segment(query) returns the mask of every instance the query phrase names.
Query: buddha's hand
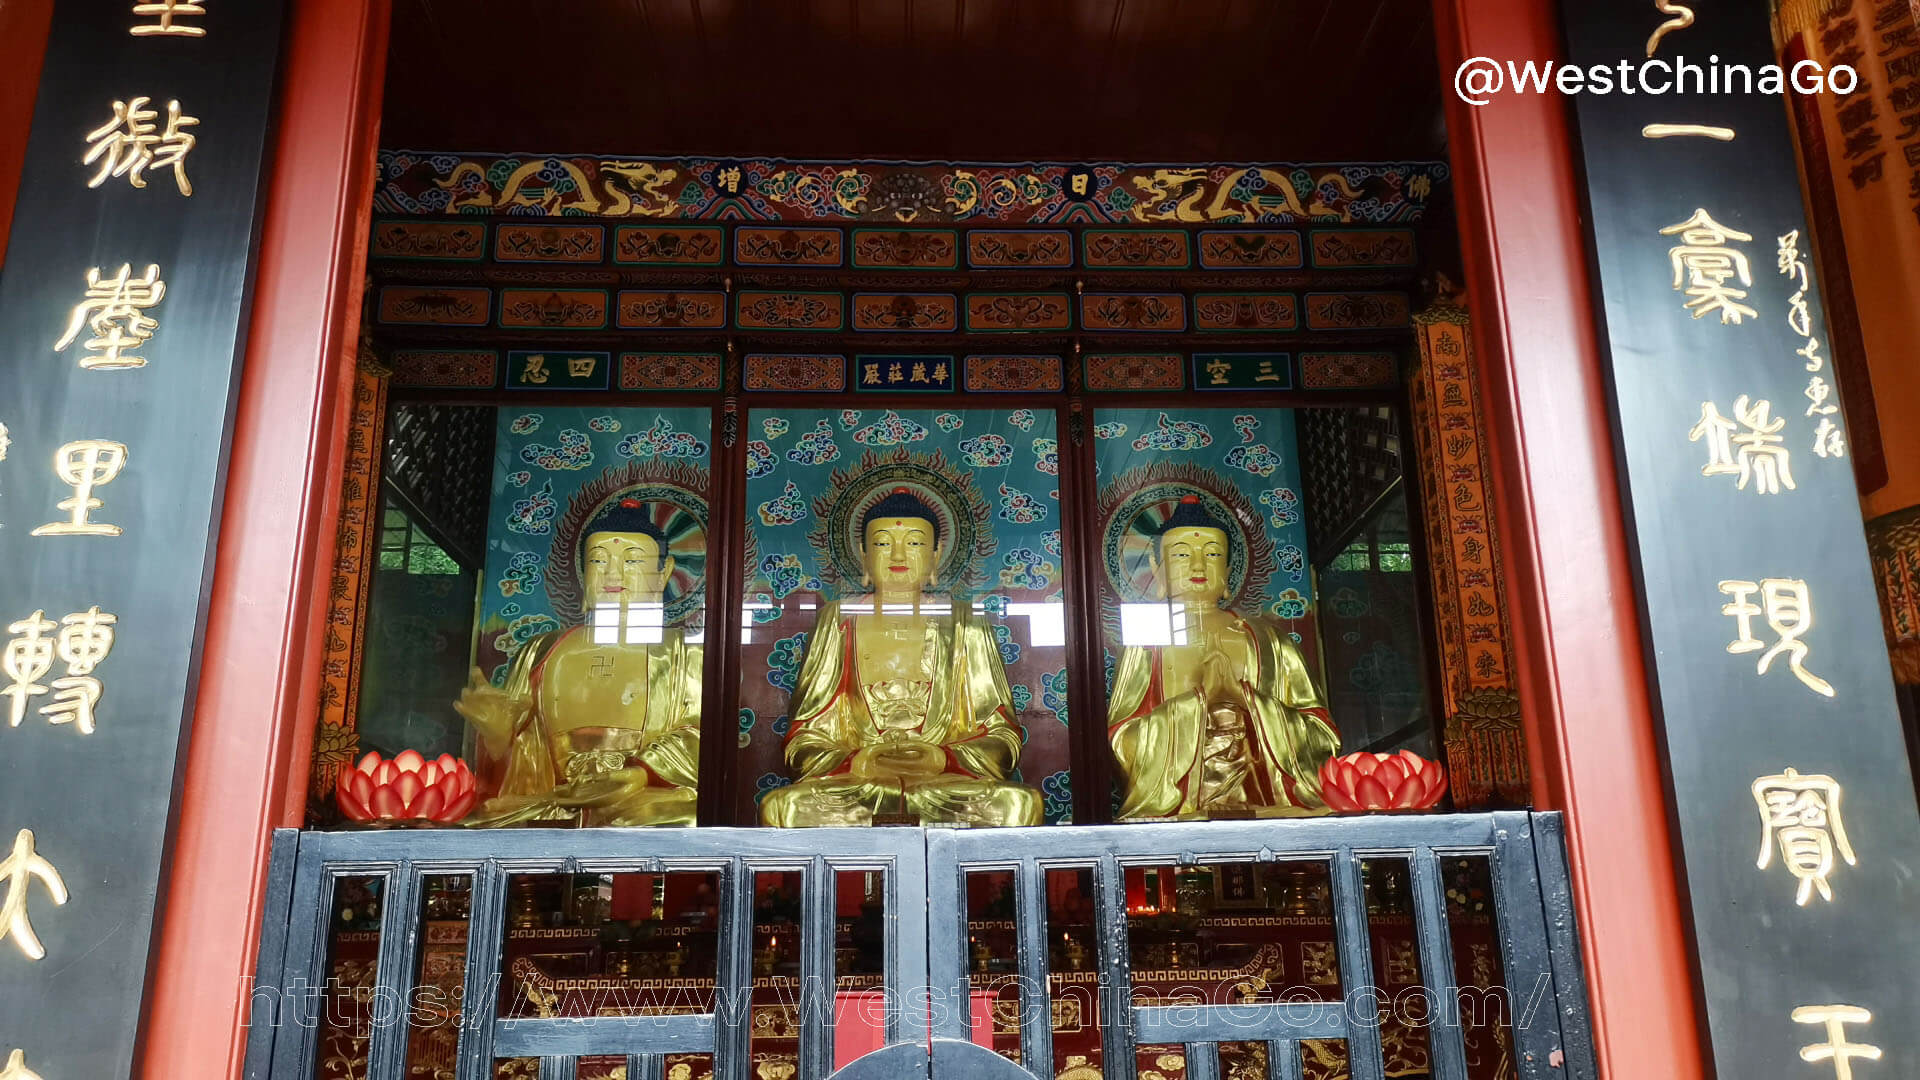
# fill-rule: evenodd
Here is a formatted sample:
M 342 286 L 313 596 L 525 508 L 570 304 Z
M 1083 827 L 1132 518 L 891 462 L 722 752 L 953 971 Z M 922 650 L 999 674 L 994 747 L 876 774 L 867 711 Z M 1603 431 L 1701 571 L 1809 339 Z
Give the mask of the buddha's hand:
M 853 768 L 854 772 L 867 775 L 934 776 L 946 771 L 946 753 L 940 746 L 914 740 L 888 742 L 864 748 L 856 753 Z
M 1203 697 L 1211 704 L 1226 704 L 1238 702 L 1242 696 L 1239 674 L 1231 659 L 1216 649 L 1203 657 L 1199 666 L 1199 686 Z
M 520 701 L 494 686 L 477 666 L 471 669 L 469 682 L 454 705 L 455 710 L 467 720 L 492 753 L 498 755 L 504 752 L 524 709 Z

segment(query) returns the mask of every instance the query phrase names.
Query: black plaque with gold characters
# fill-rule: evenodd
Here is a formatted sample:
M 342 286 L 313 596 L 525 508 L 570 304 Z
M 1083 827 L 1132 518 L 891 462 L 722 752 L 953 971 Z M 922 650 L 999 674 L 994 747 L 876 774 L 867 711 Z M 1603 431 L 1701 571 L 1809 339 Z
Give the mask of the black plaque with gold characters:
M 251 278 L 262 173 L 281 44 L 283 0 L 205 0 L 201 3 L 62 0 L 56 8 L 0 284 L 0 364 L 9 388 L 0 398 L 0 718 L 0 1066 L 0 1075 L 58 1080 L 133 1075 L 163 871 L 193 695 Z
M 1587 91 L 1576 98 L 1614 412 L 1650 654 L 1714 1062 L 1719 1077 L 1892 1080 L 1920 1075 L 1920 918 L 1920 826 L 1878 613 L 1782 94 L 1834 73 L 1774 72 L 1766 3 L 1564 0 L 1570 56 Z M 1614 92 L 1591 92 L 1604 77 Z

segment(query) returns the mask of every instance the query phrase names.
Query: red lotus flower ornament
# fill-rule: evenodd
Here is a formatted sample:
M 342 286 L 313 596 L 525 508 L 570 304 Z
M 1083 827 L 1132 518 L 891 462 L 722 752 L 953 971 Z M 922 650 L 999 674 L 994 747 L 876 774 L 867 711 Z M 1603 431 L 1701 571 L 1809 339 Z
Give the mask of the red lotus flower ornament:
M 444 824 L 456 822 L 472 811 L 476 800 L 475 779 L 467 763 L 447 753 L 430 760 L 411 748 L 386 761 L 376 752 L 369 752 L 353 767 L 340 771 L 335 800 L 344 817 L 357 822 L 427 821 Z
M 1432 808 L 1445 793 L 1447 784 L 1443 766 L 1406 750 L 1393 754 L 1362 752 L 1331 758 L 1322 765 L 1319 775 L 1322 797 L 1331 809 L 1344 813 L 1422 810 Z

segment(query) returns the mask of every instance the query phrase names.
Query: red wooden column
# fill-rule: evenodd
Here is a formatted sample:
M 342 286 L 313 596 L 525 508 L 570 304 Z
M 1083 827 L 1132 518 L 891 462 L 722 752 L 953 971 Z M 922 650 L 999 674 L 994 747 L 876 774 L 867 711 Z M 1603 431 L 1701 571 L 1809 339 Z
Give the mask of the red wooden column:
M 37 96 L 52 11 L 52 0 L 12 0 L 0 3 L 0 253 L 5 250 Z
M 237 1077 L 245 1045 L 246 981 L 253 971 L 270 831 L 301 823 L 308 744 L 314 727 L 321 628 L 312 617 L 328 578 L 355 351 L 389 18 L 388 0 L 293 0 L 251 324 L 243 370 L 208 624 L 148 1017 L 142 1073 L 153 1080 Z
M 1564 50 L 1553 6 L 1540 0 L 1434 0 L 1464 259 L 1481 375 L 1490 399 L 1488 424 L 1520 671 L 1521 702 L 1533 766 L 1535 806 L 1565 810 L 1583 951 L 1590 983 L 1596 1044 L 1602 1075 L 1620 1077 L 1651 1072 L 1667 1080 L 1694 1080 L 1704 1075 L 1699 1027 L 1651 710 L 1593 313 L 1568 104 L 1558 96 L 1501 95 L 1477 109 L 1452 94 L 1452 72 L 1468 56 L 1520 61 L 1559 59 Z

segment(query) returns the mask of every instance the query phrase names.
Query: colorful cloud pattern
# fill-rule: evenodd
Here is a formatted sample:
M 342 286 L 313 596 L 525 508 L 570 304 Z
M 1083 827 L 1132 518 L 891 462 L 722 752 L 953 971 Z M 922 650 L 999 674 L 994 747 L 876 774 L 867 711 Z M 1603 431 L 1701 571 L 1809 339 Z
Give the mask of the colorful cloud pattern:
M 519 459 L 547 471 L 570 471 L 583 469 L 593 464 L 594 456 L 590 440 L 586 433 L 573 429 L 564 429 L 559 435 L 554 446 L 533 443 L 521 448 Z
M 774 599 L 780 600 L 797 591 L 824 591 L 824 586 L 819 577 L 807 574 L 799 556 L 791 553 L 775 553 L 763 557 L 758 568 L 759 573 L 772 590 Z
M 507 597 L 532 593 L 543 581 L 542 559 L 534 552 L 515 552 L 498 584 L 501 595 Z
M 1030 590 L 1042 590 L 1050 584 L 1058 567 L 1043 555 L 1027 547 L 1017 547 L 1003 555 L 1003 564 L 998 573 L 1000 583 L 1007 588 Z
M 925 426 L 901 416 L 893 410 L 887 410 L 879 420 L 854 432 L 853 438 L 858 443 L 868 446 L 892 446 L 908 444 L 925 440 L 930 434 Z
M 1263 478 L 1271 476 L 1280 469 L 1282 462 L 1280 455 L 1265 443 L 1236 446 L 1229 450 L 1224 459 L 1226 465 Z
M 525 535 L 550 535 L 557 510 L 557 502 L 553 494 L 551 480 L 543 483 L 542 487 L 525 498 L 514 502 L 506 523 L 507 530 Z
M 1032 524 L 1046 519 L 1048 512 L 1046 505 L 1033 495 L 1002 483 L 998 485 L 999 505 L 998 517 L 1015 524 Z
M 1035 438 L 1031 444 L 1036 460 L 1035 468 L 1040 473 L 1050 475 L 1059 475 L 1058 441 L 1051 438 Z
M 695 459 L 704 458 L 708 452 L 708 444 L 687 432 L 675 431 L 671 423 L 663 416 L 656 416 L 654 423 L 644 432 L 629 434 L 617 446 L 617 452 L 624 456 L 634 458 L 672 458 Z
M 790 637 L 777 640 L 768 658 L 768 670 L 766 677 L 768 683 L 776 688 L 790 693 L 796 685 L 798 672 L 803 658 L 808 633 L 803 631 Z
M 806 502 L 799 488 L 792 480 L 785 482 L 782 494 L 759 504 L 756 510 L 763 525 L 773 527 L 794 524 L 808 517 Z
M 1265 490 L 1258 496 L 1260 503 L 1269 509 L 1268 518 L 1271 525 L 1276 528 L 1282 528 L 1296 523 L 1300 520 L 1299 495 L 1290 488 L 1283 487 Z
M 749 479 L 764 477 L 774 472 L 777 464 L 773 449 L 767 442 L 760 440 L 749 440 L 746 449 L 746 474 Z
M 1002 436 L 995 434 L 985 434 L 962 440 L 958 445 L 964 461 L 973 468 L 997 468 L 1006 466 L 1013 459 L 1013 446 Z
M 820 420 L 812 430 L 800 436 L 795 446 L 786 451 L 786 459 L 802 465 L 820 465 L 836 460 L 840 455 L 839 445 L 828 421 Z
M 1193 451 L 1211 445 L 1213 440 L 1210 432 L 1205 424 L 1190 420 L 1173 420 L 1163 411 L 1158 417 L 1155 428 L 1142 434 L 1133 441 L 1132 448 L 1137 451 L 1153 450 L 1163 452 Z

